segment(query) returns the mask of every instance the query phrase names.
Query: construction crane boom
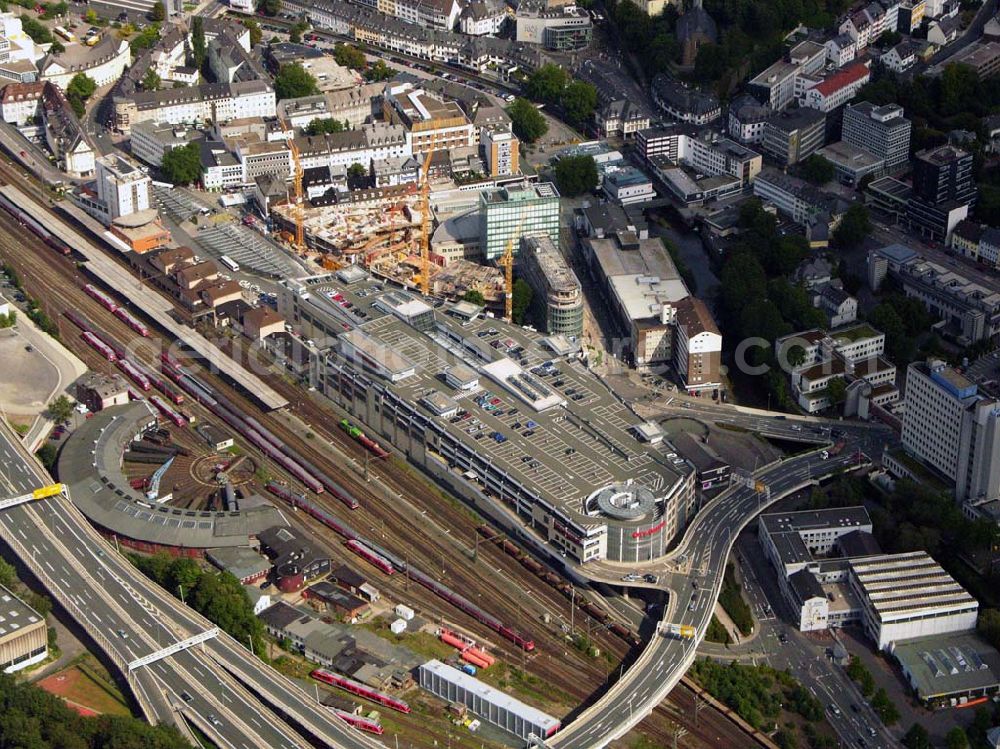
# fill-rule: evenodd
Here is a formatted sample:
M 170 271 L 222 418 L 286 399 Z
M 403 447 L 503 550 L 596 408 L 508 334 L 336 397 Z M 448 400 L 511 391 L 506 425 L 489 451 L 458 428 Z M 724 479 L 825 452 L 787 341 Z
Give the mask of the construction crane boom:
M 519 241 L 521 232 L 521 224 L 519 224 L 514 233 L 508 241 L 503 254 L 498 258 L 497 262 L 500 267 L 504 269 L 504 317 L 507 322 L 512 322 L 513 265 L 514 266 L 513 250 L 515 241 Z
M 422 169 L 421 198 L 421 219 L 422 223 L 421 250 L 421 294 L 428 297 L 430 291 L 430 189 L 429 172 L 431 161 L 435 151 L 431 149 L 426 154 Z
M 289 122 L 282 118 L 280 122 L 285 133 L 287 142 L 293 162 L 293 182 L 294 196 L 293 215 L 295 227 L 293 246 L 297 251 L 301 252 L 305 250 L 306 246 L 304 238 L 303 173 L 299 151 L 294 141 L 294 131 Z

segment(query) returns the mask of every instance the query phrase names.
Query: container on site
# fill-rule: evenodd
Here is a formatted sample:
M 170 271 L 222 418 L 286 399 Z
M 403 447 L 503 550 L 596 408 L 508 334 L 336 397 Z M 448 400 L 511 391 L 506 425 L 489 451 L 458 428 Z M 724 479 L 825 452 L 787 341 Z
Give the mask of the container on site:
M 414 613 L 413 609 L 403 604 L 399 604 L 395 607 L 394 611 L 398 617 L 408 621 L 414 619 Z
M 407 626 L 406 620 L 400 618 L 393 621 L 390 625 L 390 629 L 393 634 L 400 634 L 406 630 Z

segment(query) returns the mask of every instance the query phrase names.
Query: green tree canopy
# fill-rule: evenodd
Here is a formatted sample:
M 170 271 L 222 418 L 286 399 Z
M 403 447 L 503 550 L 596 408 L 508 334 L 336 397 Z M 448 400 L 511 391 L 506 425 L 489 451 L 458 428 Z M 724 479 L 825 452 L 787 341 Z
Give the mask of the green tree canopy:
M 255 47 L 261 43 L 263 34 L 262 30 L 258 22 L 253 19 L 244 19 L 242 23 L 249 30 L 251 47 Z
M 151 12 L 151 19 L 156 22 L 163 22 L 166 18 L 166 11 L 163 0 L 158 0 L 154 5 Z
M 575 197 L 591 191 L 597 187 L 599 179 L 596 164 L 592 156 L 587 155 L 561 157 L 555 167 L 555 174 L 556 182 L 561 194 L 568 197 Z
M 822 156 L 814 153 L 807 158 L 801 165 L 800 170 L 802 177 L 813 184 L 820 185 L 824 184 L 832 180 L 835 175 L 835 169 L 833 164 L 829 160 Z
M 534 293 L 532 288 L 528 282 L 523 279 L 518 279 L 514 281 L 512 292 L 512 321 L 518 325 L 527 323 L 527 315 L 532 302 Z
M 831 379 L 827 386 L 828 394 L 831 404 L 837 406 L 843 403 L 846 397 L 846 382 L 843 377 L 837 377 Z
M 470 289 L 462 296 L 463 300 L 481 306 L 485 304 L 485 296 L 478 290 L 474 289 Z
M 143 78 L 141 84 L 144 91 L 157 91 L 161 87 L 162 81 L 160 77 L 153 66 L 150 66 Z
M 534 142 L 548 131 L 548 124 L 544 116 L 527 99 L 518 98 L 508 107 L 507 112 L 512 121 L 512 128 L 515 135 L 522 141 L 529 144 Z
M 569 123 L 577 127 L 582 127 L 592 116 L 597 104 L 597 90 L 592 84 L 577 80 L 568 84 L 562 92 L 560 99 L 561 106 Z
M 172 149 L 164 155 L 161 166 L 161 170 L 167 181 L 177 185 L 186 185 L 197 182 L 202 178 L 202 170 L 200 148 L 198 142 L 192 142 L 180 147 Z
M 65 394 L 61 394 L 49 404 L 47 411 L 48 414 L 53 421 L 60 422 L 68 421 L 72 416 L 74 407 L 72 402 Z
M 968 749 L 969 743 L 966 733 L 961 727 L 955 726 L 945 735 L 945 745 L 946 749 Z
M 345 43 L 340 43 L 335 45 L 333 55 L 337 63 L 343 66 L 356 70 L 364 70 L 367 66 L 367 60 L 365 54 L 358 46 Z
M 283 65 L 275 80 L 275 92 L 278 100 L 315 95 L 320 92 L 315 79 L 300 63 L 295 62 Z
M 333 133 L 342 132 L 345 128 L 342 122 L 333 118 L 319 118 L 310 122 L 306 129 L 307 134 L 312 135 L 318 135 L 328 133 Z
M 396 75 L 396 71 L 387 65 L 383 60 L 379 59 L 369 66 L 364 75 L 367 80 L 373 82 L 379 82 L 391 79 Z
M 303 33 L 308 30 L 309 25 L 306 21 L 300 20 L 291 27 L 289 31 L 289 41 L 297 44 L 302 42 Z
M 201 71 L 207 58 L 207 44 L 204 29 L 204 24 L 203 17 L 197 15 L 192 19 L 191 34 L 191 46 L 192 66 Z
M 546 63 L 534 71 L 529 77 L 525 86 L 525 92 L 530 99 L 547 104 L 554 104 L 559 102 L 563 92 L 569 82 L 569 75 L 563 67 L 552 63 Z
M 929 733 L 920 723 L 914 723 L 903 737 L 902 744 L 909 749 L 932 749 Z
M 863 204 L 855 203 L 850 206 L 841 220 L 834 232 L 834 239 L 839 246 L 848 249 L 858 247 L 871 232 L 871 222 L 867 208 Z
M 281 12 L 281 0 L 258 0 L 257 8 L 266 16 L 275 17 Z

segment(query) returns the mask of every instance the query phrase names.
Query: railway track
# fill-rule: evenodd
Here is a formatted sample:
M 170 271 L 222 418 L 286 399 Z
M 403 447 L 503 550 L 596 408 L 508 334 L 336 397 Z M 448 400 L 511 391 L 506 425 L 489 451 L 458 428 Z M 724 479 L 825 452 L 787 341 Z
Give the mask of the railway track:
M 438 540 L 424 537 L 408 518 L 356 475 L 298 432 L 278 415 L 269 414 L 257 417 L 274 432 L 333 475 L 362 500 L 362 507 L 354 514 L 322 497 L 327 509 L 365 531 L 371 531 L 375 540 L 398 553 L 403 548 L 410 562 L 429 573 L 436 570 L 457 590 L 480 591 L 475 602 L 490 612 L 512 622 L 530 616 L 529 628 L 538 642 L 538 651 L 528 656 L 474 620 L 442 604 L 440 600 L 400 576 L 380 579 L 380 585 L 402 600 L 413 601 L 427 610 L 443 612 L 442 621 L 456 622 L 509 661 L 565 688 L 566 694 L 578 704 L 615 669 L 602 659 L 590 658 L 568 646 L 560 629 L 542 625 L 541 614 L 569 621 L 569 602 L 559 593 L 500 550 L 484 543 L 479 546 L 479 562 L 474 565 L 459 550 L 473 546 L 476 520 L 460 506 L 442 500 L 437 490 L 410 468 L 396 463 L 372 464 L 375 473 L 420 514 L 429 514 L 438 526 L 454 530 Z M 23 228 L 7 214 L 0 212 L 0 253 L 18 268 L 27 289 L 51 318 L 58 321 L 66 343 L 91 369 L 111 372 L 115 367 L 83 342 L 72 325 L 62 320 L 61 314 L 66 308 L 80 311 L 117 336 L 134 335 L 123 322 L 82 291 L 85 278 L 68 259 L 59 258 L 43 243 L 26 238 Z M 644 733 L 671 743 L 675 721 L 689 730 L 689 738 L 680 740 L 679 746 L 718 746 L 719 737 L 728 735 L 733 747 L 748 738 L 723 716 L 705 709 L 699 729 L 688 710 L 676 708 L 680 695 L 659 708 L 642 726 Z M 364 448 L 337 427 L 337 419 L 275 375 L 268 382 L 286 395 L 322 439 L 356 460 L 363 459 Z M 617 661 L 626 655 L 627 645 L 596 624 L 590 627 L 594 642 Z M 305 522 L 336 556 L 362 568 L 367 564 L 346 551 L 339 543 L 330 543 L 328 530 L 316 523 Z M 257 412 L 253 405 L 218 378 L 209 376 L 213 384 L 249 413 Z M 468 543 L 452 537 L 461 528 Z M 204 411 L 192 403 L 188 407 L 204 418 Z M 581 629 L 586 615 L 581 612 L 576 619 Z M 0 178 L 7 171 L 0 163 Z

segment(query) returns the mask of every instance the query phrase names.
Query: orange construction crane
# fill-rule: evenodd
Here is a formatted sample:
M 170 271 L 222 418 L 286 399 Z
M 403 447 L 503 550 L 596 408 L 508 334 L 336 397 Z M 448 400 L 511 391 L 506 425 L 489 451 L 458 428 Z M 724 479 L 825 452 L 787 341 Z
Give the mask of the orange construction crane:
M 294 131 L 289 122 L 282 118 L 280 122 L 286 135 L 286 140 L 290 150 L 293 163 L 293 176 L 294 198 L 293 214 L 295 225 L 295 230 L 293 246 L 299 253 L 307 249 L 304 237 L 304 223 L 303 170 L 298 149 L 294 141 Z
M 432 149 L 426 154 L 422 170 L 421 199 L 421 209 L 422 232 L 420 249 L 421 253 L 421 294 L 428 297 L 430 290 L 430 189 L 429 172 L 431 161 L 435 151 Z

